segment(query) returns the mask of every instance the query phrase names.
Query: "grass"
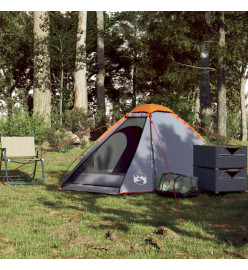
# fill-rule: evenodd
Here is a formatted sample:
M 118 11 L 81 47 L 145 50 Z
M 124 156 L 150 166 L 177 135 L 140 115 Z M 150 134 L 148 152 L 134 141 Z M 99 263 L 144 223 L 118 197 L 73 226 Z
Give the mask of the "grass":
M 41 259 L 50 258 L 141 258 L 145 259 L 186 258 L 248 258 L 248 193 L 231 193 L 215 195 L 210 193 L 202 193 L 198 197 L 182 199 L 178 199 L 184 222 L 182 226 L 174 197 L 167 197 L 154 194 L 147 194 L 116 196 L 58 190 L 59 182 L 62 175 L 74 158 L 83 152 L 83 150 L 72 149 L 65 153 L 53 152 L 46 153 L 45 164 L 46 179 L 44 184 L 35 186 L 11 186 L 7 184 L 0 186 L 0 259 L 27 258 Z M 154 233 L 160 226 L 165 226 L 177 233 L 176 238 L 162 237 Z M 115 234 L 115 240 L 108 240 L 105 235 L 110 231 Z M 157 245 L 146 239 L 152 238 Z

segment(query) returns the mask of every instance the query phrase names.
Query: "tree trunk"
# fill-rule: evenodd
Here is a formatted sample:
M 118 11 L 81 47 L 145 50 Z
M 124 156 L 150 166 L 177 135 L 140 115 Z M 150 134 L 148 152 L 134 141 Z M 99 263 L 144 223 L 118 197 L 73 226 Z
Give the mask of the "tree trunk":
M 63 62 L 61 65 L 61 74 L 60 89 L 60 99 L 59 110 L 60 118 L 60 122 L 62 125 L 63 116 L 62 118 L 63 110 L 63 93 L 64 77 L 64 71 Z
M 134 62 L 134 64 L 132 74 L 132 87 L 133 91 L 132 102 L 132 108 L 135 108 L 137 105 L 137 75 L 136 66 Z
M 201 125 L 202 126 L 208 129 L 212 130 L 213 123 L 212 116 L 213 113 L 211 107 L 210 83 L 210 43 L 208 40 L 209 38 L 207 34 L 207 39 L 201 43 L 200 52 L 200 62 L 202 69 L 202 73 L 200 87 L 200 113 L 199 113 Z M 209 26 L 210 22 L 211 12 L 207 10 L 204 14 L 206 24 Z
M 195 117 L 194 117 L 196 122 L 199 123 L 200 119 L 199 114 L 200 116 L 200 96 L 198 91 L 197 90 L 195 97 Z
M 218 44 L 219 48 L 218 65 L 218 97 L 217 112 L 218 122 L 217 127 L 218 133 L 223 136 L 226 136 L 226 94 L 225 73 L 225 39 L 224 18 L 224 12 L 218 12 Z
M 86 43 L 86 38 L 87 16 L 87 11 L 79 11 L 78 14 L 78 31 L 77 35 L 76 54 L 76 62 L 75 64 L 76 68 L 74 76 L 74 92 L 75 96 L 74 101 L 74 108 L 78 108 L 83 110 L 86 114 L 88 111 L 88 101 L 87 90 L 86 69 L 86 49 L 85 51 Z
M 241 115 L 241 119 L 242 137 L 242 141 L 247 141 L 247 120 L 245 104 L 245 87 L 247 79 L 246 75 L 245 74 L 246 70 L 244 67 L 244 72 L 243 70 L 241 78 L 240 95 L 240 99 Z
M 205 117 L 203 116 L 208 116 L 209 113 L 211 113 L 211 109 L 210 88 L 210 73 L 209 69 L 210 65 L 210 55 L 209 53 L 210 49 L 210 45 L 209 41 L 203 41 L 201 44 L 200 58 L 201 66 L 203 69 L 201 78 L 200 93 L 200 112 L 203 118 Z M 207 11 L 206 11 L 204 15 L 205 15 L 205 20 L 208 25 L 210 24 L 210 18 L 211 12 Z
M 210 65 L 209 52 L 209 42 L 205 41 L 201 43 L 201 51 L 200 56 L 201 62 L 201 66 L 203 69 L 201 78 L 200 95 L 200 109 L 201 113 L 203 116 L 205 115 L 207 111 L 211 110 L 210 90 L 210 73 L 209 69 Z
M 51 89 L 50 66 L 49 43 L 49 35 L 50 31 L 49 22 L 49 12 L 45 11 L 34 11 L 34 23 L 33 27 L 34 37 L 34 89 L 33 102 L 34 114 L 38 114 L 42 115 L 47 123 L 51 123 Z
M 102 111 L 105 115 L 106 106 L 105 108 L 105 89 L 104 85 L 105 75 L 104 52 L 104 16 L 103 11 L 96 11 L 97 19 L 97 30 L 98 28 L 97 37 L 97 64 L 98 68 L 97 79 L 97 104 L 98 110 Z

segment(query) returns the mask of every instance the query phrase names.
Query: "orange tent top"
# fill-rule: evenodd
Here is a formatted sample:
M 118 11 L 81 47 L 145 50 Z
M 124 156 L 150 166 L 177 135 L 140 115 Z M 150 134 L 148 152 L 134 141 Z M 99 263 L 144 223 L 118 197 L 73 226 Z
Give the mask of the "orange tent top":
M 190 125 L 179 117 L 170 109 L 166 107 L 161 105 L 151 104 L 145 104 L 147 105 L 142 105 L 132 110 L 130 113 L 142 113 L 140 112 L 147 113 L 151 114 L 150 113 L 158 111 L 161 112 L 166 112 L 170 113 L 185 125 L 193 132 L 202 140 L 204 141 L 204 140 L 199 133 L 194 130 Z M 101 136 L 96 140 L 99 141 L 111 130 L 124 120 L 125 120 L 126 117 L 125 116 L 117 122 Z
M 142 112 L 151 113 L 156 111 L 160 111 L 172 113 L 174 112 L 170 109 L 161 105 L 151 104 L 145 104 L 147 105 L 142 105 L 132 110 L 130 113 Z
M 161 105 L 151 104 L 145 104 L 147 105 L 142 105 L 132 110 L 130 113 L 134 113 L 141 112 L 150 113 L 158 111 L 162 112 L 166 112 L 170 113 L 185 125 L 193 132 L 202 140 L 204 141 L 204 140 L 199 133 L 194 130 L 190 125 L 179 117 L 170 109 L 166 107 Z

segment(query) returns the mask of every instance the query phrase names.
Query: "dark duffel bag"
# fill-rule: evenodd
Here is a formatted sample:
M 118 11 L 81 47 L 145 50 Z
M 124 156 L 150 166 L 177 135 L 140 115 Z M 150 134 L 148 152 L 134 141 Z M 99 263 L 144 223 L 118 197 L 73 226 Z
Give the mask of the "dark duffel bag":
M 173 188 L 171 184 L 171 181 L 172 180 L 173 185 L 177 196 L 186 197 L 197 196 L 199 195 L 198 188 L 198 178 L 196 177 L 192 177 L 179 174 L 171 173 L 163 173 L 165 174 L 155 176 L 155 182 L 154 180 L 155 186 L 155 191 L 159 193 L 168 194 L 174 194 Z

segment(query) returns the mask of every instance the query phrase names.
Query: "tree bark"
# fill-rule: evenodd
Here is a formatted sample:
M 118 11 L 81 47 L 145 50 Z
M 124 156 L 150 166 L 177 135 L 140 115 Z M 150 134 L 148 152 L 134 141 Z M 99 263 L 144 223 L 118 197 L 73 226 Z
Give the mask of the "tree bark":
M 134 108 L 138 105 L 136 104 L 137 102 L 137 75 L 136 66 L 134 62 L 134 64 L 132 74 L 132 87 L 133 91 L 132 102 L 132 108 Z
M 197 90 L 195 97 L 195 117 L 194 117 L 196 122 L 198 123 L 200 120 L 200 96 L 198 91 Z
M 210 46 L 209 41 L 203 41 L 201 44 L 200 59 L 202 69 L 203 67 L 203 72 L 201 77 L 200 94 L 200 112 L 203 117 L 206 116 L 211 113 L 211 109 L 210 88 L 210 69 L 209 71 L 210 63 L 210 56 L 209 52 L 210 50 Z M 204 15 L 205 15 L 205 20 L 208 25 L 210 22 L 210 16 L 211 12 L 207 11 Z
M 97 104 L 98 110 L 102 111 L 105 115 L 106 106 L 105 105 L 105 88 L 104 84 L 105 76 L 104 52 L 104 16 L 103 11 L 96 11 L 97 19 L 97 30 L 98 28 L 97 37 L 97 64 L 98 68 L 97 79 Z
M 64 70 L 63 63 L 62 61 L 61 68 L 61 74 L 60 89 L 60 97 L 59 110 L 60 118 L 60 122 L 62 125 L 63 116 L 62 118 L 63 110 L 63 93 L 64 77 Z
M 247 79 L 246 74 L 245 76 L 246 68 L 244 68 L 241 77 L 240 95 L 240 101 L 241 115 L 241 119 L 242 137 L 242 141 L 247 141 L 247 120 L 245 104 L 245 87 Z
M 83 110 L 86 114 L 88 111 L 88 98 L 87 94 L 86 65 L 86 49 L 85 51 L 86 43 L 86 38 L 87 16 L 87 11 L 79 11 L 78 14 L 78 31 L 77 35 L 76 54 L 76 61 L 75 66 L 76 68 L 74 76 L 74 108 L 78 108 Z
M 224 17 L 224 12 L 218 12 L 218 44 L 219 48 L 218 65 L 218 95 L 217 114 L 218 120 L 217 127 L 218 133 L 223 136 L 226 136 L 226 93 L 225 72 L 225 38 Z
M 51 89 L 50 66 L 49 43 L 49 35 L 50 31 L 49 22 L 49 12 L 45 11 L 34 11 L 34 23 L 33 27 L 34 39 L 34 91 L 33 102 L 34 114 L 38 114 L 42 115 L 47 123 L 51 123 Z
M 210 65 L 209 54 L 209 42 L 205 41 L 201 43 L 201 52 L 200 56 L 201 62 L 201 67 L 203 67 L 202 76 L 201 75 L 200 100 L 200 110 L 202 115 L 205 115 L 207 111 L 208 111 L 211 109 L 210 90 L 210 73 L 209 69 L 208 69 Z

